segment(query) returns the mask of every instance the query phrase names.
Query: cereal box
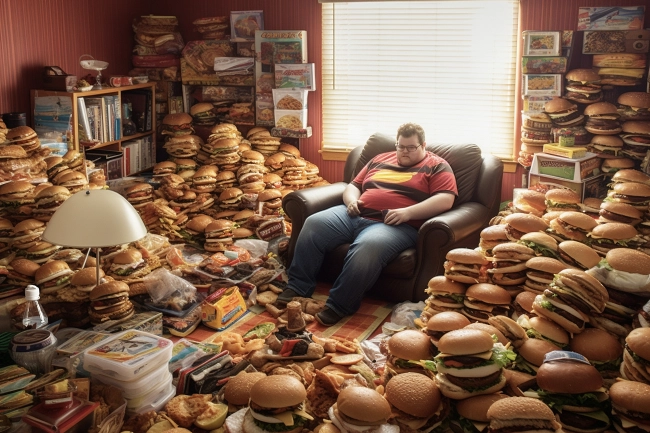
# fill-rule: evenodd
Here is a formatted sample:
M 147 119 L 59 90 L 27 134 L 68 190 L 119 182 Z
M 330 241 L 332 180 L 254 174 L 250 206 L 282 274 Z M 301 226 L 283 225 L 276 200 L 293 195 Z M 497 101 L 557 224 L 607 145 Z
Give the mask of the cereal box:
M 274 113 L 275 117 L 275 123 L 276 127 L 297 130 L 306 128 L 307 124 L 307 109 L 301 110 L 282 110 L 276 109 Z

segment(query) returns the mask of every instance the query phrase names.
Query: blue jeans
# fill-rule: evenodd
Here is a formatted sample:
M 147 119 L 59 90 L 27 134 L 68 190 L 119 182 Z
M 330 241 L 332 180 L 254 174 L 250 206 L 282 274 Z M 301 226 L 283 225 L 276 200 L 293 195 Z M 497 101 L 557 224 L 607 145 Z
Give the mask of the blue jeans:
M 373 285 L 378 278 L 383 268 L 402 251 L 415 245 L 417 238 L 417 229 L 407 224 L 402 224 L 395 226 L 387 225 L 380 221 L 369 220 L 358 216 L 350 217 L 344 204 L 311 215 L 307 218 L 298 238 L 292 262 L 288 270 L 288 286 L 301 296 L 309 297 L 313 294 L 316 284 L 316 277 L 321 267 L 325 254 L 331 251 L 341 244 L 350 243 L 350 247 L 345 259 L 342 271 L 336 279 L 330 291 L 326 305 L 341 316 L 351 315 L 358 310 L 364 295 Z

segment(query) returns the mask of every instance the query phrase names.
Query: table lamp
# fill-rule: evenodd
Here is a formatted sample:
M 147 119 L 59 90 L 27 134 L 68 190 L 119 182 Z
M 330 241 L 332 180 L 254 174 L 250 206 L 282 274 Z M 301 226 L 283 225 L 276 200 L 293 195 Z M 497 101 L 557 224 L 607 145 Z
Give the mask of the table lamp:
M 47 225 L 46 229 L 42 235 L 42 239 L 54 245 L 76 248 L 96 248 L 97 271 L 96 280 L 100 285 L 99 271 L 101 262 L 98 248 L 119 245 L 136 241 L 143 238 L 147 234 L 147 230 L 135 208 L 121 195 L 111 190 L 83 190 L 74 194 L 69 198 L 55 211 Z

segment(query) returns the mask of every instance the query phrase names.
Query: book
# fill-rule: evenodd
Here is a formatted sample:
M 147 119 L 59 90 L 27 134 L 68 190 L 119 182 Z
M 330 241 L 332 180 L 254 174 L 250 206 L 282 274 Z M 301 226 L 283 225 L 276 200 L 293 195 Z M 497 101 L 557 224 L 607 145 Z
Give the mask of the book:
M 99 133 L 94 137 L 102 143 L 108 141 L 108 131 L 106 125 L 106 109 L 105 102 L 104 98 L 100 97 L 88 97 L 84 99 L 87 106 L 92 106 L 96 124 L 96 128 Z
M 81 97 L 77 99 L 78 105 L 78 119 L 80 136 L 79 139 L 81 141 L 93 141 L 93 131 L 91 130 L 87 112 L 86 108 L 85 99 Z

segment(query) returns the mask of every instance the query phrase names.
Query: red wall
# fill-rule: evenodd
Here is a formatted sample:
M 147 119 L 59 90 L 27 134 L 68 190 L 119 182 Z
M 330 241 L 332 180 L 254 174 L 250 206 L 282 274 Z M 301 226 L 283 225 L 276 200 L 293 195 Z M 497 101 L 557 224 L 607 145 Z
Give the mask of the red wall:
M 191 22 L 198 17 L 226 15 L 232 10 L 250 10 L 259 9 L 264 10 L 266 29 L 308 30 L 308 58 L 320 71 L 321 7 L 317 0 L 223 0 L 210 2 L 201 0 L 151 0 L 147 1 L 113 0 L 106 2 L 87 0 L 1 0 L 0 5 L 0 50 L 2 57 L 0 64 L 0 112 L 18 111 L 30 112 L 29 90 L 40 86 L 40 75 L 44 65 L 57 65 L 70 74 L 84 75 L 88 72 L 80 68 L 78 60 L 82 54 L 91 54 L 97 59 L 108 61 L 110 65 L 104 75 L 125 74 L 130 68 L 130 57 L 133 44 L 133 34 L 130 24 L 133 17 L 145 14 L 175 15 L 179 18 L 182 33 L 186 41 L 196 38 Z M 650 27 L 650 0 L 521 0 L 521 30 L 556 30 L 575 29 L 579 6 L 646 5 L 646 27 Z M 309 100 L 310 111 L 309 122 L 313 129 L 313 137 L 301 141 L 300 146 L 304 156 L 319 166 L 323 177 L 330 181 L 342 180 L 343 162 L 324 161 L 320 158 L 321 128 L 320 119 L 321 97 L 319 80 L 317 91 L 310 93 Z M 502 194 L 504 200 L 512 196 L 512 188 L 521 185 L 523 169 L 519 168 L 518 172 L 504 175 Z M 519 147 L 519 136 L 521 100 L 517 98 L 516 114 L 513 123 L 516 151 Z

